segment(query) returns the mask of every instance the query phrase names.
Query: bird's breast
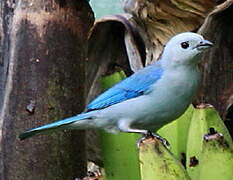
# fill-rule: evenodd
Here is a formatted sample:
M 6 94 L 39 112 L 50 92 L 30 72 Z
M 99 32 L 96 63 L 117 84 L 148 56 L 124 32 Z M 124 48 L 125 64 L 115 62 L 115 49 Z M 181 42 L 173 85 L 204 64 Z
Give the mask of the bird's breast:
M 152 87 L 152 92 L 147 96 L 148 100 L 144 102 L 144 110 L 146 115 L 144 119 L 139 120 L 142 127 L 145 126 L 144 128 L 149 127 L 159 128 L 168 123 L 174 120 L 183 114 L 189 105 L 192 101 L 194 95 L 195 95 L 199 82 L 199 73 L 196 71 L 182 71 L 180 72 L 173 72 L 175 73 L 170 72 L 167 74 Z

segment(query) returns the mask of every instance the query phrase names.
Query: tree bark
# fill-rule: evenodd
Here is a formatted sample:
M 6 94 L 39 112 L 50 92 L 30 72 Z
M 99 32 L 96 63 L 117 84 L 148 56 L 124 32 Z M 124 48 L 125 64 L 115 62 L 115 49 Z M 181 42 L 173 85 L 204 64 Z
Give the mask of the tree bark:
M 85 61 L 87 49 L 87 34 L 93 22 L 93 14 L 86 0 L 72 1 L 74 0 L 22 0 L 16 1 L 11 0 L 7 1 L 1 1 L 1 19 L 2 23 L 1 32 L 1 39 L 2 45 L 0 73 L 1 79 L 0 90 L 0 123 L 1 133 L 0 140 L 1 144 L 0 169 L 0 176 L 2 180 L 33 180 L 72 179 L 83 176 L 86 171 L 85 136 L 84 132 L 74 132 L 64 131 L 55 133 L 48 136 L 44 135 L 35 137 L 24 141 L 19 141 L 17 137 L 20 133 L 26 129 L 31 128 L 73 115 L 82 111 L 85 103 L 84 91 L 85 75 Z
M 198 97 L 198 103 L 202 102 L 212 104 L 219 112 L 224 119 L 224 120 L 229 119 L 232 121 L 225 121 L 225 122 L 233 137 L 233 98 L 233 53 L 232 49 L 233 45 L 233 24 L 232 20 L 233 14 L 233 0 L 227 1 L 217 7 L 206 19 L 199 31 L 202 34 L 208 39 L 214 43 L 214 47 L 209 50 L 203 57 L 202 69 L 203 73 L 203 78 L 201 90 Z

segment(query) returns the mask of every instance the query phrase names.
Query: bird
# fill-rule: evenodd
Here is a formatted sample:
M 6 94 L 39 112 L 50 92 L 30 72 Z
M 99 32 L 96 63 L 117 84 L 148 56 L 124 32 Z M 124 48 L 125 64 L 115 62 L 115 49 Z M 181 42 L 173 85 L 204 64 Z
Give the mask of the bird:
M 104 92 L 86 106 L 86 110 L 80 114 L 70 117 L 45 125 L 25 131 L 19 135 L 19 139 L 22 140 L 38 134 L 42 134 L 46 132 L 52 132 L 56 130 L 73 129 L 102 129 L 112 133 L 120 132 L 135 133 L 139 133 L 146 137 L 157 130 L 181 116 L 192 102 L 198 88 L 200 82 L 201 76 L 198 65 L 201 60 L 201 54 L 207 49 L 214 45 L 213 43 L 204 39 L 202 35 L 191 32 L 184 32 L 176 35 L 167 42 L 159 59 L 153 63 L 141 69 Z

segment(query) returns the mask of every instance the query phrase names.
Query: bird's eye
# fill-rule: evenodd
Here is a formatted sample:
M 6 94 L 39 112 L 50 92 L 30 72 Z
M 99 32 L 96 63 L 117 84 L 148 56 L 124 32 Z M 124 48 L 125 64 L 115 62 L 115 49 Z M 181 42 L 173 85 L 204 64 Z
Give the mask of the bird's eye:
M 189 47 L 189 43 L 187 42 L 183 42 L 182 41 L 181 46 L 183 49 L 187 49 Z

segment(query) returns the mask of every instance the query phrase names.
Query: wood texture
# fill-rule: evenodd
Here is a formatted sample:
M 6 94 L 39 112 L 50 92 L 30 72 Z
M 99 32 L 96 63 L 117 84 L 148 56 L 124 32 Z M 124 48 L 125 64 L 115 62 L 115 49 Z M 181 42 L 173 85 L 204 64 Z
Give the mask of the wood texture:
M 71 132 L 65 131 L 52 134 L 49 136 L 44 135 L 35 137 L 24 141 L 19 141 L 17 137 L 22 131 L 66 117 L 73 115 L 83 110 L 85 101 L 84 94 L 85 73 L 84 69 L 87 47 L 87 34 L 93 22 L 93 14 L 86 0 L 77 1 L 61 0 L 48 1 L 40 0 L 20 0 L 18 1 L 1 1 L 2 10 L 1 14 L 1 18 L 3 25 L 2 30 L 2 42 L 1 83 L 1 108 L 0 112 L 1 132 L 1 136 L 0 140 L 1 144 L 0 175 L 2 180 L 40 180 L 44 179 L 49 180 L 57 180 L 72 179 L 83 176 L 86 170 L 85 140 L 85 136 L 84 132 Z
M 232 124 L 233 116 L 233 112 L 232 110 L 233 104 L 233 53 L 232 49 L 233 43 L 233 24 L 232 20 L 233 14 L 233 1 L 230 0 L 216 7 L 214 11 L 208 16 L 199 31 L 202 34 L 209 40 L 214 42 L 214 47 L 203 56 L 203 61 L 202 65 L 203 77 L 202 85 L 197 102 L 200 103 L 200 102 L 209 103 L 213 105 L 220 113 L 223 119 L 227 119 L 232 121 L 225 121 L 233 137 L 233 122 Z

